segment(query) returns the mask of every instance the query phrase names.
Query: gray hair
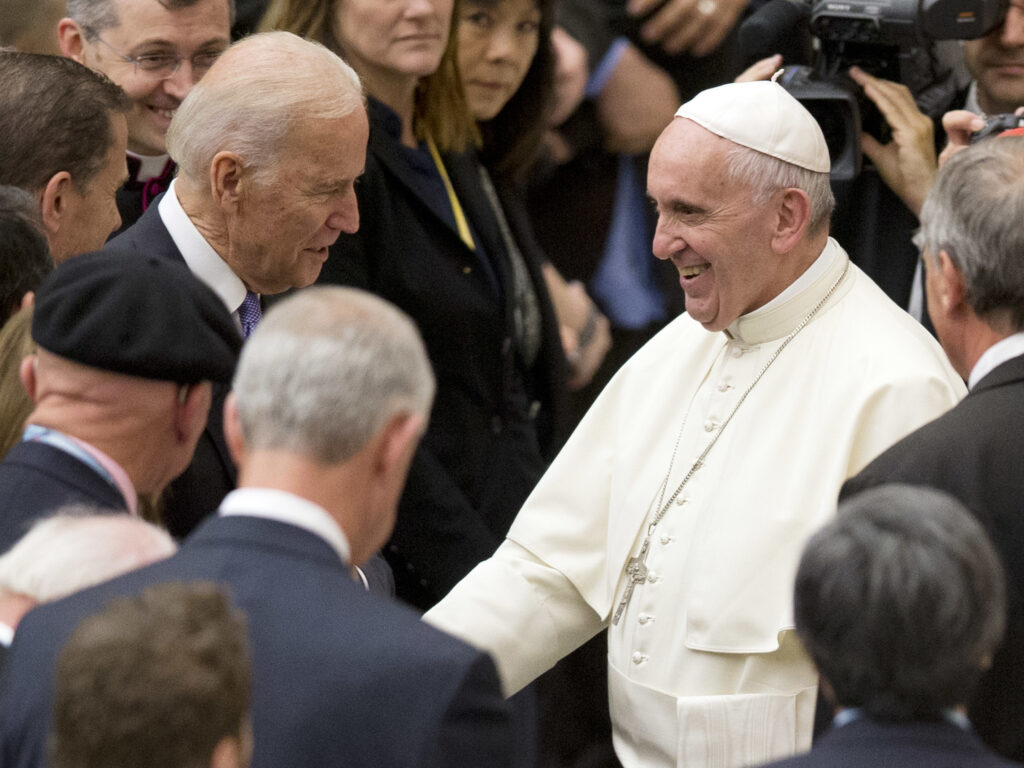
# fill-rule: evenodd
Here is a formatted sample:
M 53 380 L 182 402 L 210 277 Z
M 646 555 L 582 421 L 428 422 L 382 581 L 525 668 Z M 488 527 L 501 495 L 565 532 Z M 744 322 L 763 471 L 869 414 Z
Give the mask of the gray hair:
M 742 145 L 734 145 L 727 154 L 727 172 L 730 179 L 751 189 L 754 203 L 761 206 L 778 190 L 790 188 L 802 189 L 808 196 L 810 201 L 810 223 L 808 229 L 808 234 L 816 234 L 828 225 L 835 203 L 831 187 L 829 174 L 811 171 Z
M 365 102 L 358 74 L 338 56 L 320 44 L 307 41 L 291 33 L 278 31 L 250 36 L 235 44 L 224 53 L 205 77 L 195 85 L 175 112 L 166 136 L 168 152 L 180 166 L 181 173 L 198 183 L 205 183 L 212 160 L 218 152 L 227 151 L 238 153 L 261 183 L 272 179 L 276 173 L 277 160 L 290 129 L 301 120 L 342 118 L 362 108 Z
M 122 513 L 105 513 L 90 507 L 73 506 L 63 508 L 53 515 L 35 522 L 28 532 L 0 558 L 0 589 L 31 598 L 40 603 L 49 602 L 174 554 L 177 546 L 167 532 L 149 523 Z
M 119 26 L 120 20 L 114 0 L 67 0 L 67 6 L 66 15 L 77 23 L 82 28 L 86 38 L 91 41 L 96 39 L 98 33 L 104 30 Z M 191 7 L 203 0 L 155 0 L 170 11 Z M 235 0 L 226 0 L 228 6 L 230 23 L 233 24 L 235 19 Z
M 965 278 L 968 304 L 977 315 L 984 317 L 998 311 L 1009 311 L 1015 328 L 1024 328 L 1024 177 L 1024 137 L 1007 137 L 979 143 L 955 155 L 940 171 L 926 199 L 921 212 L 921 234 L 933 261 L 943 249 Z
M 957 499 L 934 489 L 891 484 L 862 492 L 840 505 L 839 516 L 808 541 L 796 575 L 795 612 L 797 632 L 815 663 L 834 691 L 839 706 L 863 708 L 869 715 L 881 720 L 905 720 L 937 717 L 943 710 L 965 702 L 1002 639 L 1006 618 L 1004 573 L 997 555 L 983 528 Z
M 403 411 L 426 415 L 433 400 L 434 380 L 423 342 L 409 317 L 384 300 L 354 288 L 317 287 L 308 289 L 274 306 L 243 348 L 233 384 L 244 439 L 250 448 L 295 452 L 325 463 L 344 462 L 361 450 L 392 416 Z

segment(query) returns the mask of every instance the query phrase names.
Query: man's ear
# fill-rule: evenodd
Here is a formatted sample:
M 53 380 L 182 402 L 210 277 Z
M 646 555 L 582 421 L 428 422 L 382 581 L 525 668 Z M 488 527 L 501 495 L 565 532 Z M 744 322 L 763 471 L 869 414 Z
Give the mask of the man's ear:
M 205 427 L 208 419 L 210 404 L 210 382 L 203 381 L 189 385 L 182 385 L 178 390 L 175 414 L 175 428 L 178 439 L 182 442 L 194 442 Z
M 85 37 L 83 31 L 75 20 L 65 17 L 59 21 L 57 31 L 59 47 L 63 56 L 71 58 L 81 64 L 85 64 L 84 57 L 84 49 Z
M 780 254 L 790 252 L 804 236 L 810 224 L 811 212 L 811 206 L 809 198 L 805 191 L 797 188 L 787 188 L 777 193 L 776 214 L 772 235 L 771 244 L 773 251 Z
M 210 768 L 245 768 L 249 764 L 244 759 L 244 751 L 238 737 L 225 736 L 217 742 L 210 757 Z
M 223 151 L 216 154 L 211 162 L 209 176 L 210 188 L 214 201 L 224 210 L 232 212 L 236 211 L 244 191 L 245 184 L 250 183 L 251 175 L 247 171 L 240 155 L 229 151 Z
M 932 266 L 938 270 L 936 286 L 938 293 L 937 297 L 943 312 L 947 316 L 954 316 L 960 313 L 967 305 L 966 301 L 967 297 L 966 278 L 953 262 L 947 251 L 941 249 L 935 262 Z
M 51 242 L 60 229 L 62 222 L 67 220 L 73 181 L 70 173 L 66 171 L 59 171 L 48 180 L 43 189 L 40 198 L 40 208 L 44 227 Z
M 37 382 L 35 369 L 37 357 L 34 353 L 25 357 L 22 361 L 19 367 L 19 377 L 24 389 L 31 400 L 35 402 L 36 398 Z
M 381 431 L 381 436 L 374 459 L 374 472 L 381 475 L 387 474 L 398 468 L 404 472 L 424 430 L 425 420 L 422 415 L 404 412 L 393 415 Z
M 230 454 L 236 465 L 241 466 L 247 450 L 239 417 L 236 398 L 233 392 L 229 392 L 225 400 L 223 414 L 223 426 L 225 438 Z

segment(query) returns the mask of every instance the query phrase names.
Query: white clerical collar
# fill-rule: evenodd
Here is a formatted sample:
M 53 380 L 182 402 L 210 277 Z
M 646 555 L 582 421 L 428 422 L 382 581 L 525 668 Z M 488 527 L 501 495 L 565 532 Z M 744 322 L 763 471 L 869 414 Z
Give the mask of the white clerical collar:
M 169 159 L 170 159 L 168 154 L 153 156 L 140 155 L 129 150 L 127 153 L 128 156 L 135 159 L 139 164 L 139 170 L 136 176 L 136 180 L 140 182 L 145 182 L 162 175 Z
M 217 514 L 224 516 L 250 516 L 273 520 L 304 529 L 325 540 L 336 552 L 347 566 L 351 560 L 351 551 L 347 537 L 333 517 L 319 505 L 291 493 L 276 489 L 245 487 L 230 492 L 221 503 Z
M 197 229 L 182 207 L 176 195 L 175 179 L 159 202 L 159 213 L 165 226 L 192 273 L 210 287 L 222 300 L 237 320 L 237 312 L 245 298 L 247 290 L 241 279 L 237 276 Z
M 978 382 L 1000 365 L 1014 358 L 1024 354 L 1024 332 L 1018 332 L 998 342 L 987 349 L 981 356 L 971 370 L 968 381 L 968 389 L 973 389 Z
M 736 319 L 725 331 L 730 338 L 749 344 L 757 344 L 785 336 L 800 322 L 829 291 L 844 274 L 849 260 L 846 254 L 834 239 L 829 238 L 820 255 L 800 276 L 777 296 L 763 306 Z
M 0 646 L 9 647 L 13 641 L 14 629 L 10 626 L 0 621 Z
M 826 242 L 826 246 L 812 264 L 792 283 L 774 298 L 764 305 L 744 315 L 748 319 L 758 317 L 778 307 L 808 288 L 818 277 L 826 272 L 833 262 L 839 258 L 839 254 L 834 250 L 829 248 Z

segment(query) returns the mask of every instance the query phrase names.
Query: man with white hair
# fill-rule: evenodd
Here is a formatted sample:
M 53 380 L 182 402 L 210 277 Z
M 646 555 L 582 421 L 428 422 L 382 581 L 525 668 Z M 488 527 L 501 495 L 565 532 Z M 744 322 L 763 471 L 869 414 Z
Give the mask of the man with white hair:
M 350 288 L 314 288 L 276 305 L 244 348 L 226 409 L 225 432 L 240 466 L 239 487 L 225 498 L 216 516 L 203 523 L 172 559 L 32 612 L 19 627 L 0 694 L 0 762 L 7 768 L 42 766 L 53 701 L 53 665 L 61 644 L 81 618 L 118 596 L 135 595 L 154 583 L 207 579 L 224 584 L 248 620 L 253 662 L 254 768 L 289 766 L 333 768 L 508 766 L 512 749 L 508 716 L 492 661 L 485 655 L 421 622 L 417 614 L 396 602 L 367 593 L 352 574 L 391 534 L 399 496 L 433 399 L 434 383 L 424 346 L 410 318 L 379 298 Z
M 165 195 L 133 226 L 107 244 L 105 250 L 181 260 L 219 295 L 247 337 L 261 315 L 261 297 L 314 283 L 337 235 L 359 228 L 354 183 L 364 168 L 368 129 L 360 81 L 352 69 L 328 49 L 283 31 L 248 37 L 225 52 L 181 102 L 167 131 L 167 148 L 180 171 Z M 178 537 L 187 534 L 235 485 L 236 473 L 223 433 L 221 414 L 227 387 L 215 389 L 208 427 L 199 443 L 193 463 L 165 497 L 164 517 L 170 531 Z
M 608 627 L 610 701 L 615 749 L 623 766 L 743 766 L 794 753 L 810 745 L 817 685 L 816 673 L 794 633 L 790 594 L 800 550 L 807 537 L 833 514 L 841 483 L 901 436 L 955 404 L 964 388 L 935 342 L 854 265 L 830 235 L 829 150 L 814 118 L 775 82 L 730 84 L 703 92 L 682 106 L 652 151 L 647 188 L 659 212 L 653 253 L 677 266 L 688 311 L 647 344 L 612 380 L 531 495 L 499 550 L 464 579 L 426 618 L 495 655 L 507 693 L 518 689 L 599 630 Z
M 0 557 L 0 670 L 20 619 L 36 605 L 57 600 L 80 590 L 169 556 L 175 552 L 177 546 L 165 531 L 142 520 L 117 513 L 105 513 L 88 508 L 66 507 L 50 517 L 38 521 L 13 547 Z

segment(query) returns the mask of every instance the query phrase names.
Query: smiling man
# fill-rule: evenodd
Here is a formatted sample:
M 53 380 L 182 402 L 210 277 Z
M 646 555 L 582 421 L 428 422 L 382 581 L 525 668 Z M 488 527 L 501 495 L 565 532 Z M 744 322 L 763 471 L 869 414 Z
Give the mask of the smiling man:
M 965 390 L 936 342 L 855 266 L 828 233 L 831 208 L 828 149 L 816 121 L 795 99 L 773 82 L 728 85 L 703 92 L 681 108 L 652 151 L 648 188 L 659 213 L 653 253 L 677 266 L 688 313 L 674 321 L 624 366 L 601 395 L 528 500 L 501 547 L 426 615 L 428 620 L 494 654 L 508 692 L 516 690 L 599 630 L 608 627 L 610 703 L 616 752 L 624 767 L 676 766 L 729 768 L 756 764 L 810 747 L 818 676 L 793 631 L 791 595 L 799 553 L 808 536 L 832 516 L 841 483 L 900 437 L 952 406 Z
M 66 17 L 59 22 L 57 33 L 62 54 L 103 73 L 123 88 L 133 103 L 128 115 L 128 160 L 131 177 L 118 193 L 118 206 L 124 229 L 136 222 L 151 201 L 168 185 L 175 168 L 167 154 L 166 135 L 173 114 L 193 86 L 208 71 L 218 56 L 229 46 L 233 0 L 68 0 Z
M 368 128 L 360 82 L 353 69 L 325 48 L 283 31 L 248 37 L 224 53 L 178 107 L 167 133 L 167 150 L 180 167 L 178 175 L 157 205 L 151 206 L 137 223 L 107 244 L 105 251 L 156 255 L 183 261 L 219 295 L 247 337 L 261 315 L 261 296 L 311 284 L 318 276 L 330 246 L 342 232 L 356 232 L 359 221 L 354 185 L 364 169 Z M 165 500 L 164 519 L 173 534 L 186 535 L 235 485 L 235 468 L 223 437 L 221 413 L 226 387 L 215 389 L 209 424 L 190 467 L 174 484 Z

